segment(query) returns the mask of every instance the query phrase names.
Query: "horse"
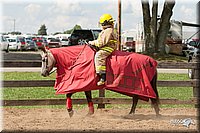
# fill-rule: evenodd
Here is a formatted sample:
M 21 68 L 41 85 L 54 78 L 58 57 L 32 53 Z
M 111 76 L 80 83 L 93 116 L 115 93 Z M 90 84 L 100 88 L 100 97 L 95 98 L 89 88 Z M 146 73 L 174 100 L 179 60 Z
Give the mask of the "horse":
M 96 84 L 99 78 L 96 74 L 93 60 L 95 51 L 91 46 L 85 45 L 81 45 L 77 46 L 73 46 L 58 48 L 47 49 L 44 47 L 41 48 L 43 52 L 42 57 L 42 62 L 41 75 L 45 77 L 51 75 L 53 67 L 57 67 L 57 76 L 54 88 L 55 88 L 58 94 L 66 94 L 66 106 L 70 117 L 74 116 L 73 115 L 72 101 L 71 96 L 77 92 L 84 91 L 87 99 L 89 110 L 87 115 L 91 115 L 94 114 L 94 108 L 92 100 L 91 90 L 104 89 L 109 89 L 116 92 L 127 95 L 132 97 L 132 106 L 129 114 L 134 114 L 139 99 L 145 100 L 146 96 L 140 95 L 141 88 L 139 86 L 135 93 L 129 93 L 130 89 L 126 89 L 130 83 L 129 84 L 128 80 L 132 80 L 126 77 L 127 85 L 125 85 L 125 89 L 121 90 L 117 90 L 115 85 L 109 84 L 112 81 L 106 81 L 108 85 L 98 86 Z M 147 65 L 141 64 L 142 67 L 135 71 L 134 74 L 139 74 L 149 67 L 152 70 L 146 70 L 150 72 L 147 75 L 153 75 L 151 80 L 149 84 L 150 84 L 149 89 L 151 86 L 153 90 L 147 90 L 156 96 L 149 96 L 149 98 L 157 116 L 159 116 L 159 97 L 157 89 L 157 68 L 152 65 L 156 61 L 146 55 L 137 54 L 137 56 L 142 55 L 140 56 L 145 56 L 145 60 L 147 60 L 146 57 L 152 59 L 144 62 L 148 62 Z M 144 83 L 144 81 L 141 77 L 141 79 L 134 79 L 133 83 L 135 84 L 140 82 Z M 133 54 L 131 52 L 120 52 L 126 56 Z M 112 79 L 117 75 L 107 74 L 108 77 L 113 77 L 107 79 Z M 67 50 L 67 55 L 60 54 Z M 121 78 L 123 76 L 119 76 L 115 79 Z M 124 60 L 120 64 L 126 63 Z M 113 68 L 112 64 L 107 63 Z M 127 70 L 126 67 L 122 72 Z M 149 87 L 146 84 L 145 87 Z M 110 71 L 117 70 L 114 69 Z M 153 70 L 153 73 L 150 71 Z M 123 88 L 123 85 L 120 86 Z M 131 63 L 134 61 L 130 61 Z M 117 84 L 114 80 L 115 84 Z M 117 55 L 122 56 L 124 55 Z

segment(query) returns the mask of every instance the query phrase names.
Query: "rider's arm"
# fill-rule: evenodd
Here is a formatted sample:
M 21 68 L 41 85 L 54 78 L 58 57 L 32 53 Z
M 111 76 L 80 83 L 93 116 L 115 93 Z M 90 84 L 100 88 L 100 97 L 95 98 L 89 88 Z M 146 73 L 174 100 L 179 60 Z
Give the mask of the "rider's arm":
M 95 47 L 98 43 L 98 40 L 92 40 L 94 41 L 89 41 L 90 46 L 91 45 L 95 45 Z
M 94 45 L 98 47 L 102 47 L 108 44 L 108 43 L 112 37 L 113 31 L 113 29 L 112 28 L 108 28 L 108 29 L 103 30 L 99 35 L 98 39 L 93 41 L 89 41 L 89 44 Z

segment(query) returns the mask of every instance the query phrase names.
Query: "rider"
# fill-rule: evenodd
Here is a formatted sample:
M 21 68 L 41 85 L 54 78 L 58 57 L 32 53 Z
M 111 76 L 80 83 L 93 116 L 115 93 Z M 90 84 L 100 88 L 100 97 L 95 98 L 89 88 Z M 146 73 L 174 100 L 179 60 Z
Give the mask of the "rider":
M 98 39 L 93 41 L 89 41 L 89 44 L 96 46 L 98 49 L 98 50 L 95 55 L 95 67 L 97 75 L 101 78 L 100 79 L 97 84 L 98 85 L 102 85 L 105 83 L 106 79 L 106 59 L 117 47 L 117 36 L 114 32 L 114 21 L 113 17 L 109 14 L 103 14 L 100 18 L 99 23 L 101 26 L 102 30 L 98 37 Z

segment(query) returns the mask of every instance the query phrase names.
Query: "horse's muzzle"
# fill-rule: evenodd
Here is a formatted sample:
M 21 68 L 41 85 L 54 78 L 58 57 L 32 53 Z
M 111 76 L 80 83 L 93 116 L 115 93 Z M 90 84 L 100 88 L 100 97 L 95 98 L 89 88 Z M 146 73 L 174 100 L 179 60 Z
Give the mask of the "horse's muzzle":
M 44 78 L 45 77 L 49 76 L 49 72 L 46 70 L 45 70 L 41 72 L 41 74 Z

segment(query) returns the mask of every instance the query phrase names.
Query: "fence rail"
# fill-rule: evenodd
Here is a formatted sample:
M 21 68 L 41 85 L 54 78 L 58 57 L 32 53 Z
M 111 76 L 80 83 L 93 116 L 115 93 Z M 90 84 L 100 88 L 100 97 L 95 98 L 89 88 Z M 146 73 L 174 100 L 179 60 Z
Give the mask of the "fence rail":
M 16 81 L 12 80 L 7 81 L 9 80 L 5 81 L 3 81 L 3 87 L 50 87 L 54 86 L 54 84 L 55 80 L 14 80 Z M 195 87 L 197 83 L 198 84 L 197 80 L 189 80 L 185 81 L 171 80 L 164 80 L 160 81 L 157 81 L 157 85 L 160 87 L 167 87 L 165 86 L 172 87 Z
M 0 63 L 4 64 L 3 65 L 3 67 L 41 67 L 41 61 L 39 60 L 7 60 Z M 159 62 L 158 64 L 158 68 L 173 69 L 192 69 L 196 68 L 197 63 L 193 63 L 181 62 Z

